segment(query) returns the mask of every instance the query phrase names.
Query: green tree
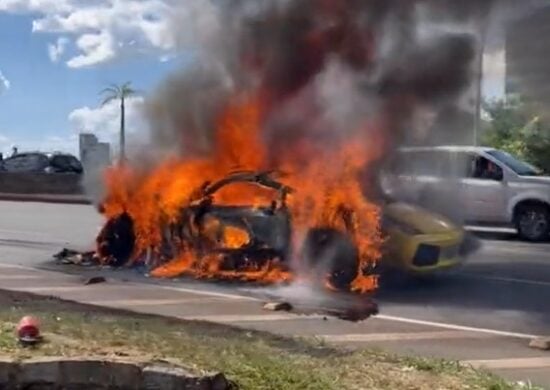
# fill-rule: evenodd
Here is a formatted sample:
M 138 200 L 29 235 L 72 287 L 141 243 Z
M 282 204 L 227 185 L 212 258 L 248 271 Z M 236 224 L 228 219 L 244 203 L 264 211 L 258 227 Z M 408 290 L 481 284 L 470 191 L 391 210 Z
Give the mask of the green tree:
M 482 141 L 484 145 L 504 150 L 540 168 L 546 172 L 550 172 L 550 126 L 537 115 L 533 114 L 532 108 L 520 99 L 509 99 L 505 100 L 498 100 L 484 103 L 484 110 L 489 120 Z
M 131 82 L 127 82 L 121 85 L 113 84 L 101 91 L 101 95 L 105 95 L 101 105 L 104 106 L 115 100 L 120 100 L 120 117 L 119 150 L 119 162 L 122 164 L 126 159 L 126 143 L 125 112 L 125 103 L 128 98 L 136 94 L 136 90 L 132 89 Z

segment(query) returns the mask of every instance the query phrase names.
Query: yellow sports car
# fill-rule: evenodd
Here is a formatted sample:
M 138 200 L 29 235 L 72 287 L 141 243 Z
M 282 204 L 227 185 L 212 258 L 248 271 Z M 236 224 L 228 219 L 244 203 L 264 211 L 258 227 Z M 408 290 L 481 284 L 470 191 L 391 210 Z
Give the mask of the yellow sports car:
M 383 224 L 383 230 L 387 237 L 384 256 L 382 263 L 383 268 L 396 269 L 411 274 L 427 274 L 440 270 L 448 269 L 459 265 L 464 257 L 476 248 L 475 241 L 467 236 L 463 228 L 456 225 L 444 217 L 413 205 L 398 202 L 387 204 L 384 209 Z

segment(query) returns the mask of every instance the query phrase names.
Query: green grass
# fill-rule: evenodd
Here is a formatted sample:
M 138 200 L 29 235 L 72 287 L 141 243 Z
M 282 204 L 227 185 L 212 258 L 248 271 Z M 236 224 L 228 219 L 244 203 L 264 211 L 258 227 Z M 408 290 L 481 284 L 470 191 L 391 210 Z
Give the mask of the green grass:
M 0 353 L 17 358 L 37 356 L 107 356 L 139 361 L 167 360 L 197 373 L 210 372 L 222 372 L 244 389 L 327 389 L 480 389 L 503 390 L 521 389 L 487 373 L 464 367 L 455 362 L 414 358 L 400 358 L 373 350 L 353 352 L 329 347 L 317 340 L 289 339 L 264 333 L 242 330 L 232 327 L 200 322 L 174 320 L 99 309 L 60 301 L 0 291 Z M 35 349 L 21 348 L 14 339 L 15 324 L 24 314 L 33 314 L 41 319 L 46 341 Z

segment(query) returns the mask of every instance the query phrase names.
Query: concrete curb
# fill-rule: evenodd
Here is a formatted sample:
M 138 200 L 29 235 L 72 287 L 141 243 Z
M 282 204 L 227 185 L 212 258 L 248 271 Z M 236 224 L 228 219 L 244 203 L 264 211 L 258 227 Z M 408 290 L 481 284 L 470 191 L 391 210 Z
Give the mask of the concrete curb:
M 26 194 L 4 193 L 0 193 L 0 201 L 30 202 L 51 203 L 66 204 L 70 204 L 87 205 L 92 204 L 91 200 L 84 195 L 66 195 L 44 194 Z
M 14 360 L 7 358 L 0 358 L 0 389 L 60 389 L 123 389 L 137 389 L 174 390 L 178 389 L 199 390 L 228 390 L 235 387 L 221 374 L 198 377 L 180 367 L 156 364 L 139 363 L 115 360 L 48 357 L 21 361 Z

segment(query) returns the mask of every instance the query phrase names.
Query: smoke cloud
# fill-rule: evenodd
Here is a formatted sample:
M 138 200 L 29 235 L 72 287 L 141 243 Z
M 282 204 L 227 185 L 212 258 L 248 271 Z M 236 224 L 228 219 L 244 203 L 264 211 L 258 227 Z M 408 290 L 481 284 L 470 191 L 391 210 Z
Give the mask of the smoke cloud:
M 520 8 L 519 16 L 509 21 L 509 28 L 507 36 L 506 55 L 506 62 L 509 93 L 521 95 L 524 101 L 529 103 L 531 109 L 548 123 L 550 117 L 547 112 L 547 108 L 550 103 L 550 93 L 548 87 L 549 79 L 547 70 L 550 65 L 549 56 L 550 44 L 540 37 L 546 37 L 549 31 L 550 13 L 550 2 L 535 2 L 531 1 L 529 5 Z
M 119 196 L 134 209 L 136 229 L 143 236 L 155 236 L 164 214 L 178 216 L 179 208 L 192 199 L 198 187 L 231 169 L 275 170 L 286 175 L 284 184 L 298 189 L 289 204 L 283 198 L 280 203 L 292 213 L 293 238 L 313 231 L 313 246 L 326 252 L 309 256 L 319 261 L 320 273 L 326 274 L 331 262 L 342 269 L 344 276 L 358 276 L 343 284 L 357 283 L 352 290 L 367 291 L 375 287 L 375 279 L 365 271 L 377 261 L 381 244 L 378 201 L 381 197 L 379 173 L 396 148 L 405 144 L 431 142 L 439 129 L 429 122 L 439 114 L 457 105 L 475 76 L 475 60 L 479 53 L 479 28 L 490 13 L 493 1 L 387 0 L 189 0 L 174 13 L 173 30 L 178 43 L 193 54 L 193 64 L 168 78 L 148 101 L 146 109 L 151 131 L 147 152 L 132 159 L 131 163 L 140 170 L 129 175 L 130 190 L 137 193 L 136 202 L 128 201 L 125 191 Z M 318 232 L 315 228 L 327 228 L 335 237 L 327 241 L 328 232 Z M 334 247 L 338 242 L 347 245 L 346 252 Z
M 150 150 L 161 159 L 168 154 L 186 156 L 209 154 L 214 144 L 214 123 L 223 107 L 238 93 L 249 91 L 260 95 L 266 108 L 263 135 L 275 159 L 291 144 L 307 137 L 319 144 L 319 152 L 358 131 L 366 132 L 363 138 L 368 143 L 372 136 L 372 123 L 384 122 L 384 148 L 390 148 L 420 136 L 411 125 L 424 112 L 436 112 L 454 105 L 471 83 L 477 46 L 476 26 L 488 16 L 493 1 L 353 0 L 226 0 L 222 1 L 190 1 L 177 12 L 173 22 L 175 33 L 182 48 L 192 49 L 195 59 L 193 64 L 180 73 L 170 77 L 149 101 L 148 112 L 152 129 Z M 420 128 L 421 143 L 433 135 Z

